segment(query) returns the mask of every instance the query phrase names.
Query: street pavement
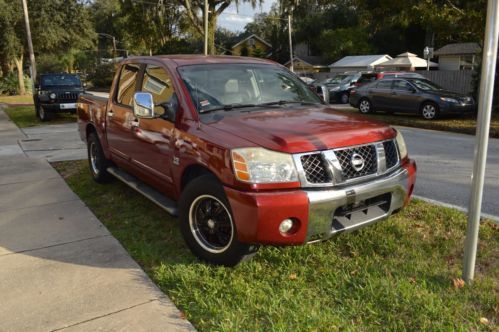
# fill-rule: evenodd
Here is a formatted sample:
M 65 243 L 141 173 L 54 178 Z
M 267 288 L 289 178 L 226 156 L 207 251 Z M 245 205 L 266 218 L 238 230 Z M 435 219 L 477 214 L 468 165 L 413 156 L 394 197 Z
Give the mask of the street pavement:
M 404 127 L 399 127 L 404 136 L 411 158 L 416 160 L 418 168 L 417 179 L 414 194 L 417 196 L 456 206 L 467 210 L 470 196 L 474 151 L 474 136 L 447 132 Z M 482 213 L 490 215 L 499 221 L 499 139 L 490 139 L 489 144 L 484 193 L 483 196 Z
M 49 135 L 46 129 L 40 127 L 22 131 L 17 128 L 0 108 L 0 331 L 52 331 L 56 330 L 91 331 L 188 331 L 194 329 L 171 302 L 154 284 L 105 227 L 73 192 L 46 160 L 54 157 L 49 153 L 65 150 L 79 150 L 74 140 L 68 138 L 66 146 Z M 68 127 L 60 126 L 51 129 L 58 135 L 72 137 Z M 57 148 L 50 151 L 51 143 Z M 72 127 L 73 135 L 76 127 Z M 70 152 L 66 157 L 72 157 Z

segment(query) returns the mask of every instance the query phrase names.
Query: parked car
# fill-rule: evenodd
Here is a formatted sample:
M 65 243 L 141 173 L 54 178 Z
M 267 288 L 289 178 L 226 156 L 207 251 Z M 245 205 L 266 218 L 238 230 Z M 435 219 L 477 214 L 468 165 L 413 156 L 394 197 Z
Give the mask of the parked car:
M 329 78 L 314 82 L 312 85 L 315 90 L 320 94 L 322 94 L 322 90 L 321 86 L 325 86 L 329 92 L 329 103 L 340 103 L 347 104 L 349 99 L 350 90 L 355 86 L 354 83 L 361 77 L 361 73 L 355 72 L 353 73 L 348 73 L 338 74 L 330 78 Z
M 351 91 L 350 100 L 350 104 L 354 107 L 358 108 L 360 112 L 366 114 L 378 110 L 382 110 L 392 112 L 400 112 L 421 114 L 422 117 L 429 120 L 435 119 L 444 114 L 453 115 L 475 112 L 476 106 L 473 98 L 458 93 L 447 91 L 436 84 L 426 79 L 406 77 L 393 79 L 383 79 L 358 88 Z
M 48 73 L 46 74 L 40 74 L 38 83 L 35 86 L 35 90 L 33 96 L 36 114 L 41 121 L 46 121 L 51 119 L 55 113 L 76 113 L 76 103 L 80 94 L 84 93 L 84 86 L 81 81 L 80 77 L 76 74 L 60 73 Z
M 389 72 L 370 72 L 362 73 L 358 80 L 353 84 L 357 87 L 362 86 L 383 78 L 394 78 L 401 77 L 420 78 L 424 79 L 425 77 L 417 73 L 412 72 L 400 71 L 393 71 Z
M 315 83 L 315 79 L 310 77 L 304 76 L 299 76 L 300 79 L 305 83 L 309 85 L 313 83 L 314 81 Z
M 181 232 L 187 245 L 196 256 L 211 263 L 233 266 L 249 255 L 253 255 L 261 244 L 280 245 L 299 245 L 325 240 L 336 234 L 380 221 L 399 211 L 408 203 L 414 187 L 416 170 L 415 162 L 409 158 L 401 133 L 386 125 L 336 111 L 323 103 L 301 80 L 282 66 L 268 60 L 225 56 L 174 55 L 130 58 L 121 63 L 113 81 L 109 99 L 83 94 L 78 101 L 78 120 L 80 136 L 87 143 L 90 171 L 96 182 L 104 182 L 113 176 L 123 181 L 172 214 L 178 214 Z

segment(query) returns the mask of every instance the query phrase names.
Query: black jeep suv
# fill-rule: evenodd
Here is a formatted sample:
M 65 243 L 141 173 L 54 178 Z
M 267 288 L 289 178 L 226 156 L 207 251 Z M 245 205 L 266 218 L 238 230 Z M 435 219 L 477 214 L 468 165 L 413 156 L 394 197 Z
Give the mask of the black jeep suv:
M 74 113 L 76 112 L 76 103 L 80 94 L 84 93 L 84 86 L 81 81 L 79 75 L 76 74 L 60 73 L 41 74 L 38 82 L 35 86 L 35 91 L 33 96 L 37 117 L 42 121 L 48 121 L 56 113 L 61 113 L 65 112 Z

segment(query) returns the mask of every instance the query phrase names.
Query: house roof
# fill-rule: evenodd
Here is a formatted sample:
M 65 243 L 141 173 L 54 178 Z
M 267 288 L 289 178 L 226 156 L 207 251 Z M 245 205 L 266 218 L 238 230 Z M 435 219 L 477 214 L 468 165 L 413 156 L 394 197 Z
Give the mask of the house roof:
M 385 55 L 371 55 L 351 56 L 347 56 L 335 62 L 329 66 L 330 68 L 347 67 L 362 67 L 373 66 L 379 63 L 387 61 L 393 59 L 389 55 L 383 54 Z
M 242 44 L 248 40 L 252 38 L 257 39 L 264 44 L 270 48 L 272 48 L 272 45 L 260 37 L 254 34 L 251 35 L 243 39 L 231 47 L 231 49 L 233 49 L 238 46 Z
M 418 57 L 415 53 L 406 52 L 398 55 L 397 57 L 384 62 L 379 63 L 375 66 L 380 67 L 409 67 L 413 68 L 420 67 L 427 67 L 427 60 Z M 438 64 L 430 61 L 429 63 L 430 67 L 438 67 Z
M 468 43 L 460 43 L 448 44 L 437 50 L 434 53 L 435 56 L 446 55 L 457 55 L 474 54 L 478 53 L 481 49 L 481 48 L 478 43 L 472 42 Z
M 293 59 L 295 61 L 300 61 L 304 63 L 313 67 L 327 67 L 327 64 L 322 57 L 318 56 L 294 56 Z M 286 66 L 290 64 L 290 60 L 289 60 L 283 65 Z

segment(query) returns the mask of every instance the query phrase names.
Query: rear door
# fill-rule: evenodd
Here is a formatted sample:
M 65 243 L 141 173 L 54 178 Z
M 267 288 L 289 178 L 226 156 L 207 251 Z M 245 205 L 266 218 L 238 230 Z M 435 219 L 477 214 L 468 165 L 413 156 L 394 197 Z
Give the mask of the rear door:
M 416 90 L 408 81 L 401 79 L 396 79 L 393 81 L 391 97 L 389 102 L 392 108 L 400 111 L 407 112 L 417 111 L 419 107 L 419 95 Z
M 371 92 L 371 97 L 374 108 L 381 108 L 381 110 L 389 108 L 389 103 L 391 91 L 392 80 L 380 80 L 373 88 Z
M 145 180 L 169 196 L 173 195 L 172 163 L 174 155 L 173 150 L 173 141 L 175 133 L 175 125 L 174 120 L 167 118 L 164 103 L 170 103 L 175 110 L 178 106 L 178 102 L 171 76 L 167 69 L 160 64 L 146 63 L 143 70 L 143 76 L 138 90 L 149 93 L 152 95 L 155 106 L 155 119 L 138 119 L 137 126 L 129 132 L 132 142 L 129 151 L 132 164 L 140 170 Z
M 137 90 L 140 68 L 140 64 L 126 63 L 120 69 L 120 75 L 116 86 L 114 90 L 114 95 L 110 97 L 111 101 L 107 110 L 107 138 L 110 152 L 113 154 L 113 159 L 117 159 L 117 162 L 124 162 L 128 163 L 130 161 L 129 150 L 133 138 L 130 134 L 135 118 L 133 114 L 133 98 L 134 94 Z

